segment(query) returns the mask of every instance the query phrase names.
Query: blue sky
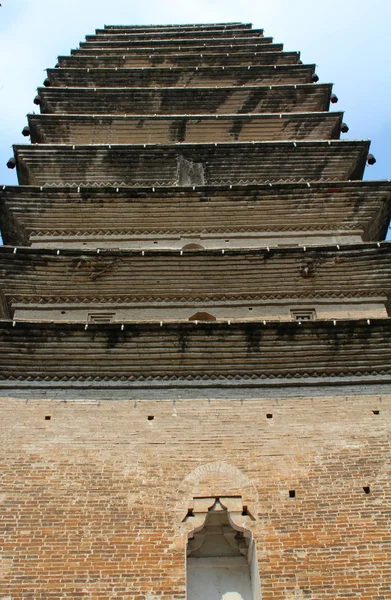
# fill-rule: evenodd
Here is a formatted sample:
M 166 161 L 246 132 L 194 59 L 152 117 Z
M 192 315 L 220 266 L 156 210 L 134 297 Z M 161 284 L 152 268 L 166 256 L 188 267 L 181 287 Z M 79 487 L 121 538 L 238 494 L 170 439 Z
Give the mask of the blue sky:
M 89 33 L 106 24 L 131 24 L 241 21 L 252 22 L 255 27 L 264 28 L 266 34 L 285 44 L 285 50 L 301 50 L 303 62 L 317 63 L 320 82 L 333 82 L 340 102 L 332 108 L 345 111 L 345 120 L 351 129 L 344 139 L 372 139 L 371 152 L 376 156 L 377 165 L 367 168 L 365 179 L 391 179 L 391 129 L 390 108 L 391 86 L 391 56 L 389 46 L 389 30 L 391 22 L 391 0 L 330 0 L 323 2 L 304 0 L 240 0 L 194 0 L 188 3 L 181 0 L 153 0 L 143 3 L 130 0 L 1 0 L 0 17 L 0 113 L 1 117 L 0 172 L 0 184 L 16 184 L 15 172 L 7 170 L 5 163 L 12 154 L 12 143 L 26 143 L 20 132 L 26 123 L 26 114 L 38 109 L 33 103 L 37 86 L 42 84 L 46 67 L 53 67 L 59 54 L 67 54 Z

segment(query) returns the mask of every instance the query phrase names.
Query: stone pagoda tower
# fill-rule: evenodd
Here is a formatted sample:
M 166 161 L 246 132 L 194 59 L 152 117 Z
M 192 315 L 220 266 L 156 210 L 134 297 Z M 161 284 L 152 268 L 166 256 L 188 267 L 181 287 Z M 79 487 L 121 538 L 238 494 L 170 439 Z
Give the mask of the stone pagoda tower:
M 337 100 L 330 84 L 319 84 L 314 64 L 302 64 L 299 53 L 287 51 L 247 23 L 203 25 L 105 26 L 51 68 L 35 99 L 41 114 L 30 114 L 24 132 L 32 144 L 16 145 L 8 166 L 17 168 L 19 185 L 1 188 L 1 261 L 0 382 L 1 389 L 0 592 L 1 600 L 108 600 L 383 600 L 391 598 L 390 456 L 391 343 L 390 339 L 391 247 L 384 240 L 391 212 L 391 183 L 361 181 L 366 163 L 374 163 L 367 141 L 340 140 L 347 130 L 342 113 L 328 110 Z

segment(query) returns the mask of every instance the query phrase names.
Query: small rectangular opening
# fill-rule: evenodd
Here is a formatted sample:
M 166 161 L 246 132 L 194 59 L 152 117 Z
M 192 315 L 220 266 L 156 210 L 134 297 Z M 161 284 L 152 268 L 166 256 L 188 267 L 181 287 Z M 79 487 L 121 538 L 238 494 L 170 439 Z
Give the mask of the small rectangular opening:
M 291 319 L 299 322 L 315 320 L 316 318 L 316 313 L 315 309 L 293 309 L 289 312 L 291 312 Z
M 367 493 L 367 495 L 371 493 L 371 491 L 370 486 L 364 486 L 363 489 L 365 493 L 366 495 Z
M 289 492 L 289 496 L 290 498 L 294 498 L 296 497 L 296 493 L 295 490 L 290 490 Z
M 155 417 L 151 415 L 147 417 L 148 422 L 149 421 L 153 421 Z
M 267 419 L 273 419 L 273 414 L 269 413 L 267 413 L 266 416 Z
M 88 317 L 87 319 L 89 323 L 109 323 L 114 321 L 115 313 L 116 312 L 97 312 L 95 313 L 88 313 Z
M 45 418 L 45 420 L 50 421 L 52 417 L 50 416 L 52 415 L 46 415 Z
M 374 410 L 372 411 L 374 415 L 379 415 L 380 414 L 380 410 Z

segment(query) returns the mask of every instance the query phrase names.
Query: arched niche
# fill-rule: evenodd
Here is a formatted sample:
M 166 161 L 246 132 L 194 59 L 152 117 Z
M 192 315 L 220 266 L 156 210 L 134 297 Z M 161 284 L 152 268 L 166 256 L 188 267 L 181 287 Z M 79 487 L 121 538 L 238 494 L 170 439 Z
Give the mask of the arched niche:
M 217 321 L 216 317 L 209 313 L 205 312 L 198 312 L 187 319 L 190 321 Z
M 261 595 L 258 568 L 255 546 L 251 532 L 246 527 L 246 522 L 252 518 L 238 497 L 194 498 L 193 505 L 185 519 L 188 525 L 194 526 L 188 536 L 187 551 L 187 600 L 261 600 Z
M 182 247 L 182 250 L 204 250 L 205 248 L 201 244 L 195 243 L 188 243 Z

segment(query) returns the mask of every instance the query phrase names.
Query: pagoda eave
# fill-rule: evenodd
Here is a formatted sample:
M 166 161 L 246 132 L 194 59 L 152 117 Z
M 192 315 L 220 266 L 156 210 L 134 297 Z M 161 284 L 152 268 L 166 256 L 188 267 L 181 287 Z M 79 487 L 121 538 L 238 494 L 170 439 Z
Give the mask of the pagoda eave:
M 219 23 L 208 23 L 186 24 L 176 24 L 156 25 L 152 24 L 136 25 L 109 25 L 105 24 L 103 29 L 97 29 L 96 32 L 104 33 L 117 30 L 121 32 L 126 31 L 132 32 L 143 31 L 151 33 L 155 31 L 164 31 L 169 32 L 173 30 L 187 30 L 191 31 L 196 30 L 211 29 L 219 31 L 223 31 L 235 29 L 252 29 L 252 23 L 232 22 L 221 22 Z
M 196 67 L 189 68 L 185 67 L 139 68 L 123 68 L 119 69 L 111 68 L 94 68 L 88 69 L 72 68 L 48 69 L 48 86 L 63 87 L 77 87 L 81 85 L 85 87 L 153 87 L 157 86 L 170 87 L 214 87 L 217 81 L 219 87 L 249 85 L 274 85 L 278 83 L 293 84 L 311 83 L 315 70 L 315 65 L 304 65 L 291 64 L 287 65 L 242 66 Z
M 133 24 L 129 25 L 119 24 L 105 24 L 103 28 L 99 28 L 94 31 L 102 33 L 113 31 L 112 30 L 136 32 L 139 31 L 143 32 L 143 31 L 152 33 L 155 31 L 167 31 L 168 33 L 172 30 L 187 30 L 191 31 L 196 30 L 211 29 L 221 31 L 236 29 L 252 29 L 252 24 L 232 21 L 232 22 L 205 23 L 169 24 L 162 25 L 148 24 L 143 24 L 137 25 Z
M 128 36 L 135 39 L 143 39 L 147 36 L 150 40 L 152 32 L 154 39 L 166 38 L 171 35 L 174 38 L 182 35 L 194 37 L 205 35 L 215 36 L 217 32 L 221 37 L 221 34 L 228 34 L 234 37 L 245 34 L 252 37 L 263 37 L 263 29 L 255 29 L 240 25 L 236 26 L 224 27 L 218 25 L 209 27 L 207 25 L 200 27 L 177 27 L 173 26 L 162 29 L 153 28 L 144 30 L 144 27 L 136 28 L 125 28 L 118 30 L 115 28 L 107 28 L 95 30 L 95 34 L 87 34 L 85 38 L 87 41 L 102 38 L 108 38 L 112 39 L 117 37 Z
M 93 145 L 58 145 L 43 144 L 14 146 L 20 185 L 120 185 L 140 186 L 205 185 L 230 185 L 242 183 L 270 183 L 282 181 L 338 181 L 342 179 L 362 179 L 370 145 L 369 141 L 334 141 L 263 142 L 249 143 L 245 142 L 205 144 L 187 144 Z
M 179 251 L 167 250 L 115 250 L 102 248 L 98 251 L 85 249 L 48 249 L 26 248 L 0 247 L 0 270 L 6 274 L 1 286 L 4 295 L 16 302 L 29 302 L 29 298 L 38 305 L 46 302 L 45 298 L 58 298 L 63 302 L 78 298 L 113 298 L 113 307 L 117 297 L 126 296 L 136 302 L 180 302 L 186 299 L 200 305 L 204 302 L 225 302 L 228 307 L 230 301 L 278 300 L 283 298 L 288 302 L 300 298 L 318 303 L 327 298 L 334 300 L 338 304 L 347 299 L 360 300 L 363 304 L 370 299 L 383 297 L 383 311 L 391 291 L 391 243 L 380 244 L 359 244 L 336 247 L 330 246 L 302 248 L 267 248 L 256 250 L 199 250 L 191 248 Z
M 161 53 L 155 54 L 150 52 L 143 56 L 107 56 L 103 57 L 95 56 L 81 56 L 61 57 L 58 61 L 59 68 L 132 68 L 149 67 L 153 68 L 176 67 L 188 67 L 226 66 L 248 66 L 297 64 L 301 55 L 297 52 L 282 52 L 269 49 L 269 51 L 260 53 L 252 52 L 222 53 L 200 52 L 196 53 L 166 54 Z
M 82 324 L 56 324 L 25 322 L 0 322 L 0 382 L 3 387 L 20 387 L 24 385 L 57 386 L 129 385 L 133 387 L 141 386 L 210 385 L 266 385 L 271 383 L 298 386 L 317 380 L 318 385 L 342 384 L 357 381 L 391 381 L 391 319 L 346 321 L 318 321 L 302 323 L 222 323 L 217 322 L 189 323 L 89 324 L 87 328 Z
M 176 236 L 178 248 L 182 236 L 198 236 L 202 240 L 212 236 L 259 235 L 258 245 L 266 245 L 287 244 L 292 237 L 301 236 L 302 245 L 311 245 L 313 237 L 332 235 L 336 243 L 344 243 L 345 237 L 358 236 L 359 240 L 370 242 L 385 239 L 391 212 L 391 183 L 387 181 L 343 182 L 292 183 L 225 186 L 196 186 L 194 190 L 187 187 L 142 187 L 138 188 L 124 187 L 117 188 L 102 186 L 61 187 L 11 186 L 0 188 L 1 224 L 4 243 L 15 246 L 49 244 L 55 247 L 71 243 L 78 245 L 89 243 L 99 247 L 111 242 L 117 245 L 121 239 L 128 244 L 137 239 L 146 241 L 150 235 L 151 244 L 165 236 Z
M 300 113 L 237 115 L 226 114 L 217 116 L 199 115 L 190 116 L 173 115 L 169 117 L 150 115 L 127 116 L 99 115 L 28 115 L 31 138 L 32 143 L 87 144 L 91 142 L 95 144 L 104 144 L 109 141 L 114 144 L 127 143 L 137 144 L 144 143 L 202 143 L 213 142 L 289 140 L 327 140 L 340 138 L 343 113 L 339 112 Z
M 172 38 L 168 37 L 157 39 L 153 39 L 152 43 L 154 47 L 173 46 L 179 47 L 203 44 L 217 46 L 227 44 L 234 46 L 237 44 L 254 44 L 259 45 L 272 43 L 274 38 L 268 37 L 247 35 L 247 30 L 242 32 L 243 34 L 235 37 L 228 35 L 215 37 L 213 34 L 208 35 L 203 32 L 198 36 L 188 35 Z M 151 41 L 150 36 L 143 39 L 131 39 L 130 36 L 125 36 L 126 40 L 116 41 L 105 40 L 93 42 L 81 42 L 79 48 L 104 49 L 112 47 L 117 48 L 127 47 L 130 49 L 134 47 L 143 47 L 151 45 Z
M 293 113 L 297 111 L 297 106 L 308 112 L 327 111 L 329 107 L 332 84 L 310 84 L 306 83 L 297 85 L 253 86 L 208 88 L 200 87 L 132 88 L 131 97 L 126 87 L 112 88 L 71 87 L 67 88 L 51 87 L 38 89 L 38 96 L 42 113 L 119 114 L 191 114 L 247 114 L 263 112 L 276 113 Z
M 272 38 L 265 38 L 259 41 L 252 43 L 244 43 L 232 44 L 228 39 L 225 43 L 216 45 L 215 42 L 186 45 L 184 47 L 176 45 L 154 45 L 152 41 L 150 46 L 141 45 L 128 48 L 121 47 L 98 48 L 93 48 L 85 47 L 71 50 L 70 56 L 79 57 L 90 57 L 99 56 L 104 57 L 121 56 L 130 54 L 135 57 L 141 54 L 146 55 L 154 54 L 156 56 L 163 54 L 178 54 L 185 55 L 189 53 L 195 53 L 234 54 L 238 52 L 257 54 L 270 51 L 283 51 L 284 45 L 280 43 L 274 43 Z M 237 40 L 230 40 L 234 42 Z
M 184 31 L 181 29 L 176 30 L 172 29 L 168 32 L 156 32 L 152 35 L 154 40 L 188 39 L 194 39 L 200 37 L 209 37 L 214 39 L 216 35 L 216 29 L 212 29 L 204 28 L 199 30 Z M 136 41 L 150 40 L 151 36 L 149 32 L 136 31 L 132 32 L 122 32 L 120 33 L 106 30 L 106 34 L 94 34 L 86 35 L 85 38 L 87 43 L 103 41 L 112 41 L 121 40 L 125 38 Z M 248 29 L 238 28 L 234 29 L 223 30 L 223 33 L 231 37 L 235 38 L 239 36 L 244 36 L 251 38 L 263 38 L 263 29 Z

